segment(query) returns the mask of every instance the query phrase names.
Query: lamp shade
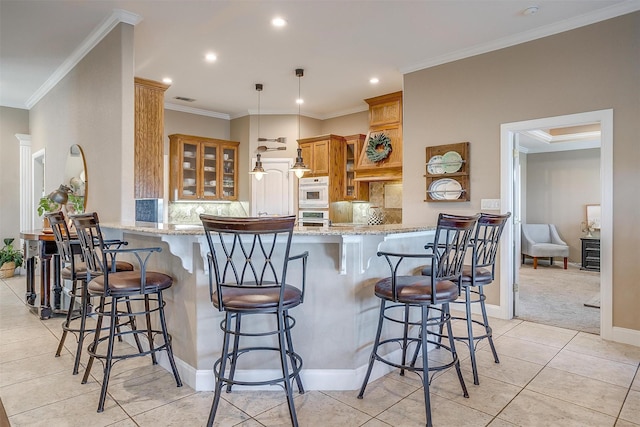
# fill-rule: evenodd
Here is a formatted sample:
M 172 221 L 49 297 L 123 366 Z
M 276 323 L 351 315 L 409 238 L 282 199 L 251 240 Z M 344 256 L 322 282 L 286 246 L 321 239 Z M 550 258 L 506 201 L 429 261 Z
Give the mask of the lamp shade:
M 72 192 L 71 188 L 63 184 L 61 184 L 58 189 L 51 192 L 48 196 L 49 199 L 57 203 L 62 205 L 67 203 L 69 194 Z

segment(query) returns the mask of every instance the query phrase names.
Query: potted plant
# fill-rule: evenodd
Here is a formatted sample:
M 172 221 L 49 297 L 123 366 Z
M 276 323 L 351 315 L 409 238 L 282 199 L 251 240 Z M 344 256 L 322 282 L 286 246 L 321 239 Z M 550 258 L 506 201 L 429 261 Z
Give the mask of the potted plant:
M 23 262 L 23 253 L 13 247 L 14 238 L 4 238 L 4 247 L 0 251 L 0 279 L 12 277 L 16 268 L 21 266 Z
M 46 213 L 56 211 L 60 209 L 60 205 L 52 200 L 47 196 L 40 197 L 39 204 L 37 210 L 38 215 L 41 217 Z

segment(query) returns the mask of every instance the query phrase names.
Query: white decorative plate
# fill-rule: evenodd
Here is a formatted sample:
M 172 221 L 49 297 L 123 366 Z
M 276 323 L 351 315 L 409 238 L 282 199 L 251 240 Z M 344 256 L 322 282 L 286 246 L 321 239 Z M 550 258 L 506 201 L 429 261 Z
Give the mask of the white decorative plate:
M 183 194 L 186 195 L 193 195 L 194 193 L 192 191 L 188 190 L 183 190 Z
M 449 151 L 442 156 L 442 161 L 445 174 L 446 173 L 454 173 L 458 171 L 462 166 L 462 157 L 458 152 L 454 151 Z
M 430 174 L 442 174 L 446 171 L 445 170 L 442 164 L 443 160 L 443 156 L 439 155 L 435 155 L 433 156 L 432 156 L 427 165 L 427 172 Z
M 433 182 L 429 187 L 430 194 L 432 199 L 437 200 L 456 200 L 461 196 L 462 192 L 462 187 L 460 183 L 453 179 L 445 178 Z

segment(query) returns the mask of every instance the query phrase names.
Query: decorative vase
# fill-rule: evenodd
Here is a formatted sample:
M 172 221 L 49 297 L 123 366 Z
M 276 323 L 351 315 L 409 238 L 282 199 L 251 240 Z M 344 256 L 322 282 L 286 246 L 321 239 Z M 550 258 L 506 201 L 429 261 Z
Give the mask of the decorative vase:
M 15 262 L 7 262 L 1 265 L 0 268 L 0 279 L 4 279 L 9 278 L 14 276 L 15 269 L 16 267 Z
M 385 215 L 382 209 L 378 207 L 370 207 L 368 211 L 368 219 L 367 221 L 368 225 L 379 225 L 383 224 L 385 219 Z

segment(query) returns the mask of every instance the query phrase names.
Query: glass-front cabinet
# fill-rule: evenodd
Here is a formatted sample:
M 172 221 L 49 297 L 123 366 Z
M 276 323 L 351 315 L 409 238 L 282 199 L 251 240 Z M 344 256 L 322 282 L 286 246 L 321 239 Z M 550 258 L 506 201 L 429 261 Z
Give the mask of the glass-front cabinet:
M 174 134 L 169 136 L 170 142 L 170 200 L 237 200 L 237 158 L 238 142 L 187 135 Z
M 355 170 L 366 136 L 362 134 L 356 134 L 354 135 L 345 136 L 345 142 L 344 147 L 345 155 L 344 200 L 351 200 L 368 201 L 369 199 L 368 182 L 356 181 Z

